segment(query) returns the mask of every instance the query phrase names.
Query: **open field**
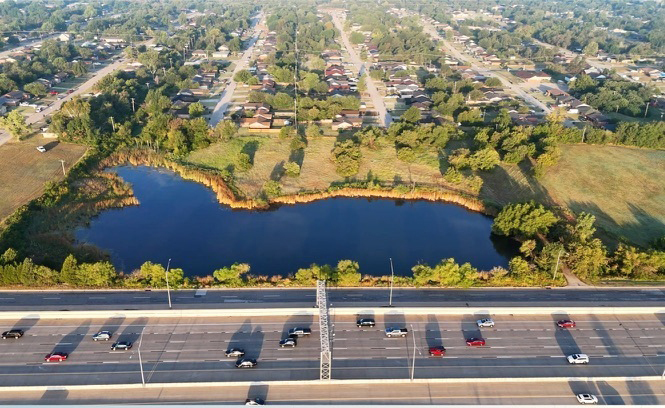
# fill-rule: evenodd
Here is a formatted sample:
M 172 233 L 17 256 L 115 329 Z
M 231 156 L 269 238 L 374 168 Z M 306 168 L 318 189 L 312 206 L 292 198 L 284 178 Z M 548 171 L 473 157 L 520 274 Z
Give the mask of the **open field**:
M 69 168 L 82 157 L 86 150 L 84 146 L 63 143 L 59 143 L 55 140 L 36 136 L 22 142 L 9 142 L 0 147 L 0 220 L 4 219 L 13 213 L 17 208 L 42 194 L 45 182 L 61 180 L 63 176 L 60 159 L 65 160 L 65 167 Z M 35 147 L 40 145 L 44 145 L 47 149 L 47 153 L 39 153 Z

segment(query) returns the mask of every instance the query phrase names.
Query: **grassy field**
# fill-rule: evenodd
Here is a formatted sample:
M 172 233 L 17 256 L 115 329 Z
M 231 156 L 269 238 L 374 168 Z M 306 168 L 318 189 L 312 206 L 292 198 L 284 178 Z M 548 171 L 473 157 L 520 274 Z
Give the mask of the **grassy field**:
M 19 142 L 9 142 L 4 145 L 0 146 L 0 220 L 4 219 L 19 207 L 40 195 L 46 182 L 60 180 L 63 176 L 60 159 L 65 160 L 65 166 L 69 168 L 82 157 L 86 150 L 83 146 L 61 143 L 51 139 L 44 139 L 38 135 L 27 140 Z M 35 147 L 40 145 L 44 145 L 49 150 L 45 153 L 39 153 Z

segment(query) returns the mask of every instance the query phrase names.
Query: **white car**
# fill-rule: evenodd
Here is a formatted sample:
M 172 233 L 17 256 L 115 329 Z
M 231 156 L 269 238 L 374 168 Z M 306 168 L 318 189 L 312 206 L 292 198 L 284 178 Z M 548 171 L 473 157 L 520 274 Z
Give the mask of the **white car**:
M 485 319 L 477 320 L 477 326 L 480 327 L 494 327 L 495 324 L 493 320 L 489 318 L 483 318 Z
M 582 404 L 597 404 L 598 400 L 596 396 L 591 394 L 577 394 L 576 397 L 579 403 Z
M 570 364 L 587 364 L 589 363 L 589 359 L 588 355 L 584 354 L 573 354 L 568 356 L 567 355 L 567 359 Z
M 44 153 L 47 151 L 45 147 L 43 146 L 37 146 L 36 148 L 39 152 Z

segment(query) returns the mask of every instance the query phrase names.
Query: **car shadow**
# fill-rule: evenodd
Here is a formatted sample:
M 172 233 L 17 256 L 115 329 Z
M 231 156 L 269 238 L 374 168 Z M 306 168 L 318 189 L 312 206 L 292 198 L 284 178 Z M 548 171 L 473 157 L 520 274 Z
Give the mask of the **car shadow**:
M 136 343 L 139 339 L 143 330 L 146 327 L 148 319 L 143 317 L 136 319 L 127 325 L 123 331 L 118 337 L 115 341 L 127 341 L 132 343 Z
M 45 151 L 49 151 L 51 150 L 57 146 L 58 146 L 59 142 L 57 141 L 52 141 L 43 145 L 43 147 L 47 150 Z
M 626 405 L 626 403 L 615 388 L 610 385 L 605 381 L 598 381 L 597 384 L 598 393 L 597 397 L 601 400 L 601 396 L 603 402 L 608 405 Z M 628 382 L 629 384 L 632 382 Z
M 395 313 L 391 312 L 387 312 L 389 313 L 384 314 L 384 329 L 387 329 L 391 327 L 400 328 L 398 329 L 406 328 L 410 330 L 406 325 L 406 319 L 404 313 L 399 312 Z
M 616 344 L 612 338 L 612 336 L 606 328 L 604 324 L 595 316 L 590 316 L 591 321 L 598 326 L 594 327 L 596 335 L 595 337 L 601 337 L 601 341 L 604 347 L 605 347 L 605 351 L 609 354 L 623 355 L 624 354 L 621 350 Z M 623 325 L 621 322 L 617 322 L 622 329 Z
M 283 339 L 288 337 L 288 332 L 290 329 L 298 327 L 311 329 L 313 322 L 313 315 L 308 314 L 306 315 L 293 315 L 288 318 L 283 326 L 281 337 Z
M 428 348 L 440 346 L 444 346 L 443 341 L 441 338 L 441 333 L 439 323 L 437 318 L 433 315 L 428 315 L 427 324 L 425 325 L 426 335 L 426 342 Z
M 627 384 L 628 392 L 631 399 L 630 404 L 635 405 L 659 405 L 658 398 L 654 394 L 652 387 L 646 382 L 642 381 L 628 381 Z
M 33 315 L 28 315 L 23 317 L 19 320 L 13 325 L 12 330 L 21 330 L 26 332 L 36 325 L 40 321 L 39 315 L 35 314 Z
M 68 397 L 69 391 L 64 389 L 53 388 L 55 389 L 47 389 L 42 395 L 39 400 L 40 404 L 61 404 L 66 401 Z
M 475 315 L 464 315 L 460 323 L 460 327 L 463 337 L 464 342 L 465 340 L 471 338 L 482 338 L 482 334 L 481 330 L 478 326 L 476 320 L 477 320 Z
M 564 357 L 573 354 L 582 353 L 570 330 L 574 330 L 575 329 L 559 328 L 557 325 L 557 321 L 562 320 L 572 320 L 567 313 L 559 312 L 551 314 L 554 327 L 554 337 Z
M 269 390 L 269 385 L 265 384 L 251 384 L 248 389 L 247 396 L 248 400 L 249 399 L 259 398 L 266 402 Z
M 109 318 L 101 325 L 100 331 L 108 331 L 112 333 L 112 338 L 116 337 L 121 327 L 125 320 L 125 315 L 117 315 Z
M 64 336 L 53 349 L 52 352 L 63 352 L 69 354 L 73 353 L 79 345 L 87 335 L 91 324 L 90 320 L 87 320 L 82 323 L 76 328 L 69 333 Z
M 250 343 L 256 346 L 252 349 L 253 350 L 246 355 L 250 358 L 259 359 L 264 346 L 264 340 L 265 334 L 262 329 L 261 325 L 257 325 L 255 329 L 251 333 L 249 337 Z
M 240 348 L 244 349 L 246 353 L 249 351 L 248 348 L 252 333 L 252 324 L 250 319 L 246 319 L 240 326 L 233 334 L 227 346 L 227 349 L 234 348 Z

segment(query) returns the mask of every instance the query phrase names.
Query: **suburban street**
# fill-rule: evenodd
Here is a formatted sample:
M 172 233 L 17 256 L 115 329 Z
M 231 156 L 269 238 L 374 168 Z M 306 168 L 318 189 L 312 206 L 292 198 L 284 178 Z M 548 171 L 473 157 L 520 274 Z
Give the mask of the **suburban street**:
M 254 32 L 252 37 L 249 41 L 246 49 L 243 53 L 240 59 L 236 61 L 236 65 L 224 90 L 222 91 L 220 99 L 214 108 L 209 121 L 210 126 L 214 127 L 217 123 L 223 119 L 227 109 L 232 100 L 233 95 L 237 86 L 237 83 L 234 79 L 235 75 L 240 71 L 248 68 L 248 64 L 253 52 L 254 46 L 260 35 L 260 31 L 258 27 L 258 23 L 263 17 L 262 13 L 259 16 L 255 17 L 253 26 Z
M 379 125 L 387 127 L 392 123 L 392 118 L 386 108 L 384 100 L 373 81 L 368 74 L 366 79 L 367 89 L 375 109 L 379 115 Z M 347 34 L 344 30 L 343 23 L 341 22 L 339 14 L 333 13 L 331 15 L 335 26 L 340 33 L 343 45 L 346 49 L 353 63 L 357 69 L 359 79 L 367 70 L 366 65 L 361 60 L 355 49 L 352 47 Z
M 503 73 L 496 70 L 492 70 L 475 61 L 471 56 L 466 56 L 449 43 L 446 39 L 439 35 L 436 29 L 426 22 L 422 22 L 424 31 L 443 44 L 445 51 L 458 60 L 469 66 L 480 74 L 486 77 L 496 77 L 502 82 L 504 87 L 510 89 L 519 97 L 531 105 L 539 108 L 546 113 L 550 113 L 551 109 L 545 104 L 529 94 L 517 84 L 506 78 Z
M 218 381 L 273 381 L 314 380 L 319 378 L 319 351 L 318 324 L 313 316 L 280 317 L 131 318 L 113 317 L 103 320 L 77 319 L 1 321 L 2 328 L 22 328 L 26 333 L 21 339 L 0 340 L 0 376 L 3 386 L 140 383 L 141 379 L 138 350 L 140 344 L 146 383 Z M 569 316 L 502 316 L 495 318 L 496 327 L 479 329 L 474 320 L 479 316 L 393 315 L 376 318 L 376 328 L 356 328 L 354 316 L 332 316 L 332 379 L 409 379 L 415 361 L 414 378 L 618 377 L 627 376 L 659 376 L 665 366 L 665 356 L 660 352 L 665 346 L 665 319 L 648 314 L 615 316 L 570 315 L 577 323 L 576 329 L 558 329 L 555 320 Z M 227 347 L 243 347 L 247 357 L 257 359 L 258 367 L 251 369 L 239 369 L 234 366 L 236 359 L 224 357 Z M 278 344 L 294 326 L 312 328 L 312 335 L 300 338 L 296 348 L 280 348 Z M 387 338 L 382 330 L 392 326 L 409 328 L 407 338 Z M 574 353 L 587 353 L 590 359 L 589 365 L 570 365 L 564 357 Z M 55 351 L 70 353 L 68 360 L 60 363 L 44 363 L 44 355 Z M 135 345 L 130 351 L 111 351 L 111 344 L 118 340 L 130 341 Z M 90 336 L 100 330 L 109 330 L 114 334 L 110 341 L 94 342 Z M 428 347 L 443 345 L 447 351 L 445 358 L 428 357 Z M 488 343 L 483 347 L 469 347 L 464 343 L 467 337 L 483 337 Z
M 393 294 L 393 305 L 403 307 L 466 307 L 547 306 L 558 307 L 595 306 L 599 307 L 622 306 L 662 306 L 665 301 L 665 292 L 661 289 L 606 289 L 589 287 L 584 289 L 490 289 L 436 289 L 395 288 Z M 146 291 L 142 290 L 40 291 L 24 291 L 0 291 L 0 311 L 22 310 L 124 310 L 165 309 L 167 305 L 167 290 Z M 221 308 L 237 309 L 275 307 L 304 307 L 313 306 L 315 299 L 315 288 L 276 289 L 265 288 L 261 289 L 232 289 L 172 290 L 171 294 L 174 307 L 182 309 Z M 332 307 L 356 306 L 361 307 L 379 307 L 389 305 L 389 288 L 339 288 L 329 287 L 327 291 Z

